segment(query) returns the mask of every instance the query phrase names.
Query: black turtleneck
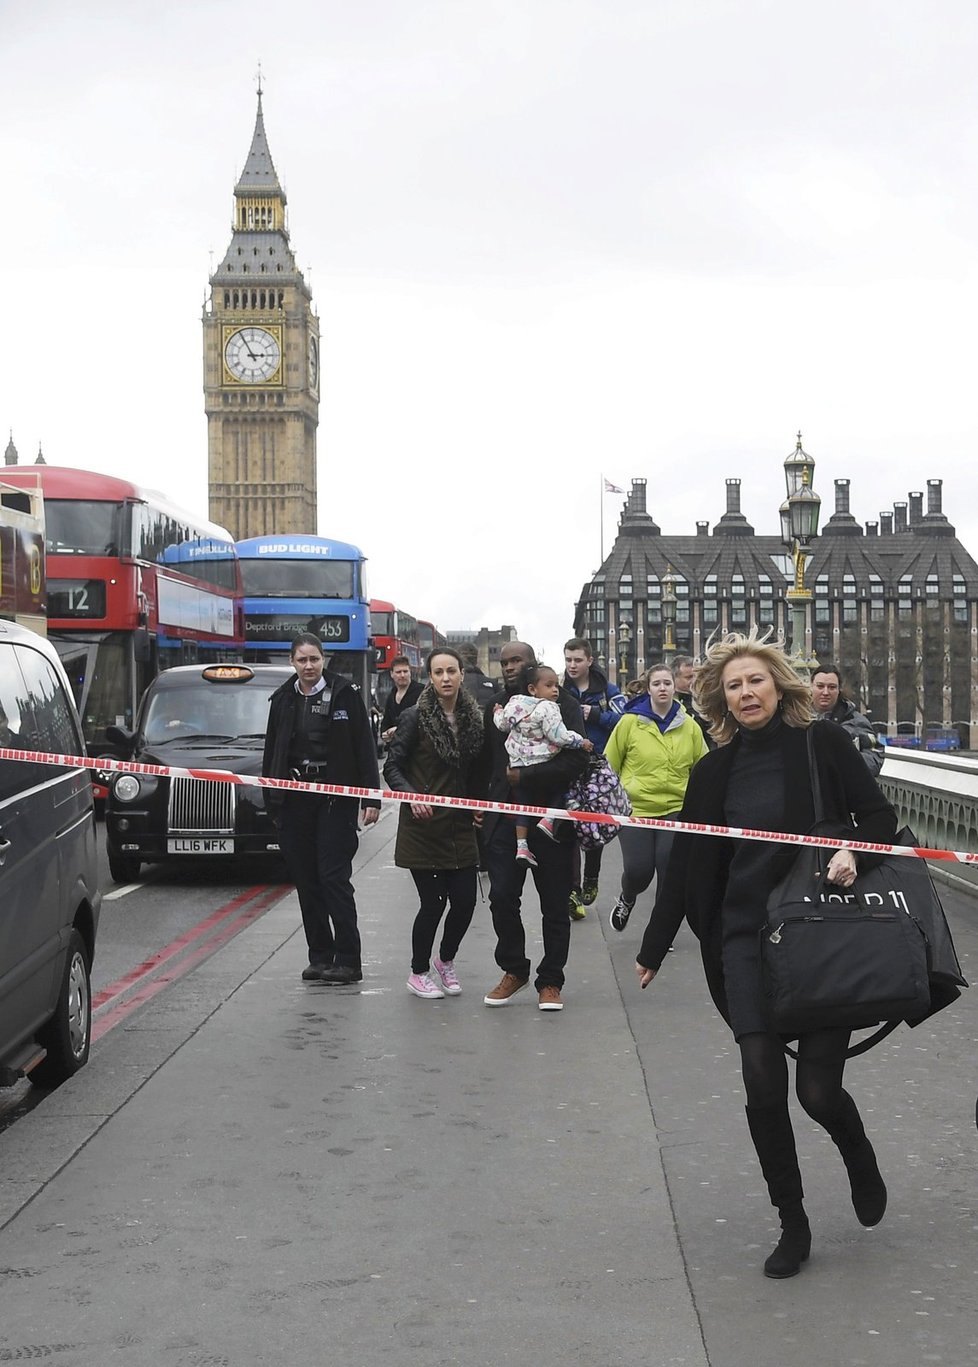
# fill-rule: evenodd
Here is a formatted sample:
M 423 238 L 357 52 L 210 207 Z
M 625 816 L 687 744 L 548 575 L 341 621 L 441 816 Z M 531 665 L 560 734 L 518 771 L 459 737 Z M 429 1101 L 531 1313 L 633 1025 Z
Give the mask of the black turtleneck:
M 724 805 L 724 820 L 731 826 L 770 830 L 784 829 L 785 783 L 781 730 L 784 724 L 780 713 L 776 713 L 764 727 L 752 730 L 740 727 L 738 752 L 732 763 Z M 724 905 L 724 934 L 744 928 L 745 916 L 756 927 L 763 921 L 767 896 L 776 881 L 772 858 L 780 847 L 772 843 L 753 841 L 739 841 L 731 864 Z

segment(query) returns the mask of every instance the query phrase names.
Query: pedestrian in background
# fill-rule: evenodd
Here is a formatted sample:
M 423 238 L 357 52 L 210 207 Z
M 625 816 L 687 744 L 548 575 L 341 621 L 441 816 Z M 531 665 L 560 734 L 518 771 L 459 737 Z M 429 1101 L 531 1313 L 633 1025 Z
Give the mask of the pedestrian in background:
M 580 703 L 587 736 L 593 742 L 594 754 L 603 755 L 612 730 L 623 711 L 627 700 L 617 685 L 611 683 L 595 663 L 590 643 L 583 638 L 572 637 L 563 646 L 565 670 L 562 684 L 568 694 Z M 575 842 L 573 884 L 569 905 L 570 917 L 575 920 L 585 919 L 587 907 L 597 898 L 603 845 L 588 849 L 583 856 L 583 877 L 580 845 Z
M 454 961 L 475 909 L 479 860 L 474 825 L 481 823 L 481 813 L 421 802 L 401 803 L 394 859 L 397 866 L 410 870 L 421 901 L 412 929 L 412 962 L 406 988 L 419 998 L 436 999 L 462 992 Z M 426 660 L 428 681 L 415 705 L 403 713 L 389 748 L 383 776 L 391 790 L 456 797 L 479 796 L 474 775 L 483 752 L 484 714 L 473 697 L 463 689 L 463 661 L 458 653 L 450 647 L 437 647 Z M 438 982 L 430 976 L 432 948 L 447 907 L 439 950 L 433 962 Z
M 811 1238 L 788 1103 L 788 1073 L 783 1039 L 770 1028 L 760 967 L 760 939 L 769 894 L 791 865 L 796 851 L 789 845 L 678 833 L 666 877 L 660 887 L 635 965 L 643 989 L 655 978 L 684 916 L 699 940 L 709 991 L 739 1045 L 749 1128 L 773 1206 L 779 1211 L 782 1236 L 763 1266 L 767 1277 L 793 1277 L 810 1254 Z M 699 762 L 692 773 L 681 815 L 683 821 L 804 834 L 816 819 L 807 735 L 813 721 L 809 685 L 799 678 L 781 648 L 755 634 L 729 634 L 710 649 L 696 679 L 695 694 L 719 747 Z M 883 1216 L 888 1194 L 855 1103 L 841 1085 L 851 1032 L 833 1027 L 805 1033 L 797 1042 L 796 1096 L 809 1116 L 825 1129 L 844 1157 L 856 1216 L 864 1226 L 875 1226 Z M 857 828 L 859 841 L 890 843 L 896 831 L 896 814 L 838 726 L 815 725 L 811 739 L 826 821 Z M 858 867 L 870 867 L 881 858 L 841 847 L 828 859 L 826 880 L 844 890 L 852 886 Z
M 709 734 L 709 722 L 699 714 L 695 707 L 692 690 L 697 668 L 695 660 L 688 656 L 676 656 L 672 662 L 672 669 L 675 686 L 675 696 L 687 713 L 696 720 L 704 734 L 709 748 L 715 748 Z
M 498 690 L 498 685 L 479 667 L 477 647 L 470 641 L 457 645 L 458 653 L 463 662 L 464 668 L 463 686 L 476 700 L 480 707 L 484 707 L 486 703 L 492 699 Z
M 868 718 L 857 710 L 854 703 L 845 696 L 840 668 L 833 664 L 818 664 L 812 676 L 812 699 L 816 720 L 827 720 L 838 724 L 851 738 L 869 772 L 875 777 L 881 770 L 885 756 L 885 749 L 881 744 Z
M 337 984 L 359 982 L 362 978 L 361 948 L 351 866 L 358 847 L 358 798 L 268 790 L 265 794 L 266 807 L 280 832 L 282 852 L 298 895 L 310 960 L 302 979 Z M 271 697 L 262 765 L 262 776 L 379 789 L 380 785 L 374 736 L 359 690 L 345 677 L 326 672 L 322 643 L 313 633 L 302 632 L 293 640 L 289 657 L 297 675 L 279 687 Z M 381 802 L 365 799 L 362 804 L 364 826 L 377 822 Z
M 569 899 L 572 879 L 573 831 L 556 842 L 532 829 L 527 842 L 537 861 L 535 867 L 515 859 L 516 839 L 514 824 L 500 813 L 486 813 L 483 824 L 483 849 L 490 882 L 490 904 L 497 941 L 494 959 L 504 973 L 499 983 L 483 998 L 487 1007 L 504 1007 L 528 984 L 531 970 L 521 912 L 521 899 L 528 867 L 539 897 L 542 920 L 543 955 L 537 967 L 535 980 L 539 1010 L 556 1012 L 563 1008 L 562 990 L 570 940 Z M 537 796 L 556 790 L 565 792 L 586 767 L 588 757 L 582 749 L 562 749 L 549 760 L 521 771 L 521 779 L 534 806 Z M 485 709 L 486 730 L 483 760 L 487 777 L 485 792 L 490 801 L 509 801 L 511 771 L 503 734 L 493 725 L 494 702 Z M 516 693 L 525 693 L 525 669 L 537 663 L 531 645 L 513 640 L 503 647 L 499 657 L 504 686 L 495 700 L 503 704 Z M 579 704 L 560 688 L 557 701 L 564 725 L 584 737 L 584 725 Z
M 645 675 L 645 691 L 630 702 L 611 734 L 605 758 L 618 775 L 628 795 L 634 815 L 674 820 L 682 807 L 690 772 L 708 750 L 702 730 L 675 697 L 675 682 L 669 664 L 655 664 Z M 657 893 L 661 887 L 675 834 L 671 831 L 623 826 L 619 836 L 623 867 L 620 894 L 610 914 L 610 926 L 617 931 L 624 931 L 638 896 L 648 888 L 655 876 Z
M 423 684 L 412 679 L 411 667 L 407 656 L 401 655 L 393 659 L 389 671 L 393 686 L 387 697 L 380 726 L 381 739 L 385 742 L 389 742 L 396 730 L 399 719 L 406 710 L 417 702 L 423 689 Z

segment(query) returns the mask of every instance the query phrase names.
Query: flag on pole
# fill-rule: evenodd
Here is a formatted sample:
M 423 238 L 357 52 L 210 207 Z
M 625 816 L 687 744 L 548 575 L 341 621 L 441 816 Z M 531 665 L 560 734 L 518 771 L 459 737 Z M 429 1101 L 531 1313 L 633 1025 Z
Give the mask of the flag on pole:
M 607 493 L 623 493 L 624 490 L 610 481 L 606 478 L 604 478 L 604 491 Z

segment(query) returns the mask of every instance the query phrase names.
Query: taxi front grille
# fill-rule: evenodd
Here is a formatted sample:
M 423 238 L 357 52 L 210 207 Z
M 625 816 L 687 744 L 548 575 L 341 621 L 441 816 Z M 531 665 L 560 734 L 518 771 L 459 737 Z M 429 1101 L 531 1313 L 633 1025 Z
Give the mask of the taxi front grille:
M 234 784 L 183 778 L 172 778 L 170 788 L 168 822 L 170 834 L 206 833 L 218 835 L 233 835 L 236 791 Z

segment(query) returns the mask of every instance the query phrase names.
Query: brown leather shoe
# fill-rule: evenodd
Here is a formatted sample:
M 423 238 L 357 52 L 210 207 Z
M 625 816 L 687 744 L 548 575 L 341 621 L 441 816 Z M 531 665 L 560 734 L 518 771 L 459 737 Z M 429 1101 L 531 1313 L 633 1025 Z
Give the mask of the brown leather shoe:
M 538 996 L 538 1006 L 541 1011 L 561 1011 L 563 1007 L 560 991 L 556 986 L 548 985 L 540 989 Z
M 498 1007 L 507 1005 L 512 997 L 528 985 L 528 978 L 520 978 L 514 974 L 507 972 L 503 976 L 497 986 L 484 997 L 484 1004 L 490 1007 Z

